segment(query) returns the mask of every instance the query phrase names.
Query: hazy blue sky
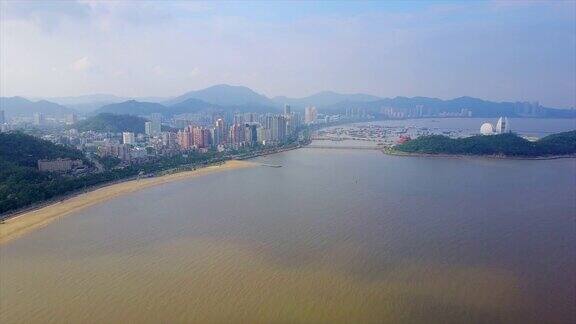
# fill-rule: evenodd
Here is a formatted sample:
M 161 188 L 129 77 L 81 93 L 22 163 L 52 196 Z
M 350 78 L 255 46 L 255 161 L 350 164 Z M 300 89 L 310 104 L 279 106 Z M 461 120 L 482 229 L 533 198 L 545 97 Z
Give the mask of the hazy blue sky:
M 324 89 L 349 93 L 360 92 L 383 96 L 426 96 L 449 98 L 467 95 L 493 100 L 537 100 L 548 106 L 568 107 L 576 105 L 576 3 L 572 1 L 525 2 L 516 1 L 370 2 L 241 2 L 233 3 L 76 1 L 10 2 L 2 1 L 0 5 L 0 91 L 2 96 L 62 96 L 95 93 L 110 93 L 123 96 L 170 96 L 220 83 L 244 85 L 269 96 L 305 96 Z

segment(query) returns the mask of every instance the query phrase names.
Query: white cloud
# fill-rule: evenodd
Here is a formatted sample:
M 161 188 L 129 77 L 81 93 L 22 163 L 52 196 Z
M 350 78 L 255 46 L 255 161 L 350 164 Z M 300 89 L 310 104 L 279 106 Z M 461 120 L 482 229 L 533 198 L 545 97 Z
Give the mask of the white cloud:
M 495 100 L 538 100 L 548 105 L 573 106 L 576 99 L 574 92 L 576 62 L 574 25 L 576 12 L 574 2 L 564 3 L 571 9 L 563 12 L 544 4 L 501 10 L 496 14 L 490 4 L 476 3 L 471 7 L 455 3 L 402 11 L 378 9 L 355 12 L 329 10 L 308 12 L 289 10 L 283 14 L 281 4 L 219 4 L 191 2 L 115 1 L 62 1 L 40 5 L 35 2 L 8 2 L 0 0 L 0 40 L 0 90 L 3 95 L 61 96 L 95 92 L 111 92 L 119 95 L 164 96 L 226 82 L 244 85 L 271 95 L 303 96 L 322 90 L 349 92 L 364 92 L 385 96 L 409 96 L 422 95 L 448 98 L 469 95 Z

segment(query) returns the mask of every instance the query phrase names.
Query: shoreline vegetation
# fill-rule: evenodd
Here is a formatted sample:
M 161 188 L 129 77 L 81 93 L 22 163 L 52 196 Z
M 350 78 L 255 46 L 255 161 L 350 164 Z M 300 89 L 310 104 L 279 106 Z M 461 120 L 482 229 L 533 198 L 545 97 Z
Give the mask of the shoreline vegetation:
M 176 154 L 148 157 L 144 160 L 133 164 L 120 165 L 120 159 L 103 159 L 93 155 L 85 156 L 78 150 L 49 142 L 35 137 L 18 132 L 0 133 L 0 220 L 8 218 L 12 215 L 46 203 L 99 187 L 132 179 L 162 175 L 169 173 L 193 170 L 197 168 L 221 163 L 228 160 L 240 160 L 273 153 L 298 147 L 303 144 L 296 136 L 291 137 L 284 144 L 270 147 L 259 146 L 220 152 L 213 150 L 206 152 L 187 151 Z M 53 160 L 58 158 L 72 159 L 83 162 L 83 167 L 65 172 L 41 172 L 36 162 L 43 159 Z
M 229 160 L 222 163 L 207 166 L 195 169 L 196 170 L 169 173 L 159 176 L 139 179 L 131 179 L 94 188 L 90 191 L 71 194 L 65 197 L 61 197 L 57 202 L 50 203 L 41 206 L 31 207 L 30 209 L 11 215 L 0 224 L 0 245 L 4 244 L 35 230 L 43 227 L 60 218 L 70 214 L 92 206 L 115 198 L 121 195 L 127 194 L 154 186 L 214 173 L 257 166 L 258 163 L 241 160 Z
M 530 157 L 526 156 L 518 156 L 496 155 L 484 155 L 462 154 L 446 154 L 424 153 L 413 153 L 401 151 L 393 148 L 389 148 L 381 150 L 384 154 L 392 156 L 407 157 L 435 158 L 480 158 L 498 160 L 531 160 L 535 161 L 542 160 L 570 159 L 576 159 L 576 154 L 559 155 L 539 156 Z
M 505 159 L 542 160 L 576 157 L 576 130 L 549 135 L 536 141 L 529 141 L 513 133 L 508 133 L 486 136 L 480 135 L 462 138 L 451 138 L 440 135 L 423 136 L 383 151 L 387 154 L 406 156 L 447 157 L 481 157 Z

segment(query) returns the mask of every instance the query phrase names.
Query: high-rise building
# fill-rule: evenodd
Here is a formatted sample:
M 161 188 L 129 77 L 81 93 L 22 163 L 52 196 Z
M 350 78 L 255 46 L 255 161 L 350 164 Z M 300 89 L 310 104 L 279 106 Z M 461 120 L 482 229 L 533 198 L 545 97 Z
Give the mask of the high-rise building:
M 147 121 L 146 123 L 145 121 L 145 134 L 149 136 L 152 136 L 153 134 L 152 126 L 152 122 L 151 121 Z
M 193 137 L 190 127 L 187 127 L 182 130 L 181 130 L 177 133 L 177 137 L 178 143 L 181 149 L 186 150 L 190 149 L 193 145 L 194 144 Z
M 0 125 L 6 123 L 5 114 L 4 110 L 0 110 Z
M 286 138 L 286 118 L 283 116 L 279 115 L 275 115 L 272 119 L 271 132 L 271 140 L 277 142 L 281 142 L 285 140 Z
M 150 116 L 151 127 L 150 129 L 151 133 L 147 135 L 155 136 L 161 133 L 162 114 L 158 113 L 152 113 Z
M 170 148 L 172 148 L 175 146 L 176 140 L 175 133 L 169 132 L 162 132 L 161 135 L 162 146 Z
M 134 145 L 135 143 L 135 137 L 133 132 L 123 132 L 123 143 L 126 144 Z
M 70 125 L 75 124 L 77 121 L 77 115 L 74 113 L 72 113 L 66 116 L 66 123 Z
M 285 103 L 284 110 L 284 115 L 287 116 L 291 114 L 291 109 L 290 105 L 286 104 Z
M 244 137 L 245 143 L 249 144 L 250 145 L 255 145 L 258 141 L 258 134 L 257 132 L 258 124 L 254 123 L 246 123 L 244 129 L 245 127 L 245 133 Z
M 214 137 L 213 139 L 216 146 L 226 144 L 227 140 L 227 136 L 226 125 L 224 119 L 220 118 L 216 120 L 215 124 Z
M 315 122 L 317 118 L 317 112 L 316 107 L 312 106 L 305 108 L 305 123 L 307 124 L 311 124 Z
M 245 132 L 244 125 L 240 124 L 233 124 L 230 128 L 230 135 L 231 143 L 234 145 L 238 146 L 243 144 L 245 139 Z
M 44 124 L 44 114 L 40 113 L 34 113 L 33 118 L 34 116 L 34 125 L 39 126 L 45 125 Z

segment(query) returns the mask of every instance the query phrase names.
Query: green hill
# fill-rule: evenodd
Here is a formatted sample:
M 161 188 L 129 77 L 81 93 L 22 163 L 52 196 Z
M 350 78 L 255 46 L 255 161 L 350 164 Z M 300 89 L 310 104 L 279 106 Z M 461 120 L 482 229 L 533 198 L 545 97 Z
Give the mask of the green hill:
M 144 133 L 144 125 L 147 119 L 131 115 L 119 115 L 108 113 L 102 113 L 77 123 L 72 126 L 80 131 L 91 131 L 117 133 L 124 132 Z
M 395 150 L 406 153 L 429 154 L 477 155 L 497 155 L 515 157 L 533 157 L 576 154 L 576 130 L 573 131 L 555 134 L 545 137 L 535 142 L 531 142 L 514 134 L 510 133 L 490 136 L 475 136 L 464 138 L 452 139 L 448 137 L 437 135 L 420 137 L 395 147 Z
M 28 135 L 17 132 L 15 133 L 0 133 L 0 160 L 14 164 L 18 166 L 35 168 L 39 159 L 54 159 L 59 158 L 84 159 L 83 153 L 75 149 L 59 145 Z
M 61 193 L 81 187 L 80 181 L 55 174 L 39 172 L 36 167 L 38 159 L 49 159 L 64 158 L 81 159 L 88 163 L 81 152 L 75 149 L 62 146 L 22 133 L 0 133 L 0 214 L 7 211 L 11 210 L 53 197 Z

